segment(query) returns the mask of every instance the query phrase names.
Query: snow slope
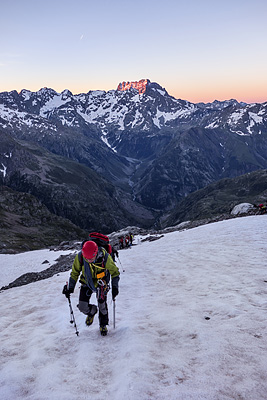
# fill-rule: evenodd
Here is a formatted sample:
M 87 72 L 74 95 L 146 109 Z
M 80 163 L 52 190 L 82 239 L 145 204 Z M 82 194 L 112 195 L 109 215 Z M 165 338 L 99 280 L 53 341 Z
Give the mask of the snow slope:
M 266 326 L 267 298 L 266 244 L 267 215 L 238 218 L 211 224 L 186 231 L 170 233 L 157 241 L 140 243 L 129 250 L 120 251 L 121 278 L 119 295 L 116 301 L 116 329 L 112 325 L 112 301 L 109 297 L 110 319 L 109 333 L 107 337 L 101 337 L 98 331 L 98 320 L 89 328 L 84 325 L 85 316 L 77 311 L 78 285 L 71 299 L 80 335 L 76 337 L 74 327 L 69 322 L 69 309 L 67 300 L 61 293 L 63 285 L 69 276 L 69 272 L 59 274 L 49 279 L 5 291 L 0 294 L 1 333 L 0 398 L 6 400 L 16 399 L 29 400 L 107 400 L 163 400 L 267 400 L 267 330 Z M 31 253 L 21 254 L 21 259 L 27 258 L 31 263 Z M 1 262 L 9 263 L 9 256 L 2 256 Z M 10 282 L 14 278 L 10 268 Z
M 36 250 L 28 252 L 21 254 L 0 254 L 0 288 L 7 285 L 19 277 L 23 274 L 31 272 L 39 272 L 52 266 L 58 258 L 62 255 L 67 255 L 73 253 L 73 251 L 52 251 L 48 249 L 44 249 L 42 250 Z

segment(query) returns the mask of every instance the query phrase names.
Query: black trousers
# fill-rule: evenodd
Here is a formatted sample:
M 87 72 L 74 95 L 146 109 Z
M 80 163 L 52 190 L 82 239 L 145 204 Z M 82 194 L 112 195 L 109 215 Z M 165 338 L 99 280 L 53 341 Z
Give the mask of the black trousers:
M 78 307 L 81 312 L 87 315 L 94 314 L 95 305 L 90 304 L 90 299 L 93 292 L 86 285 L 82 285 L 80 289 L 79 300 L 79 302 Z M 101 326 L 108 325 L 109 321 L 108 315 L 107 298 L 107 291 L 105 294 L 105 292 L 101 286 L 97 288 L 97 297 L 99 313 L 99 325 Z

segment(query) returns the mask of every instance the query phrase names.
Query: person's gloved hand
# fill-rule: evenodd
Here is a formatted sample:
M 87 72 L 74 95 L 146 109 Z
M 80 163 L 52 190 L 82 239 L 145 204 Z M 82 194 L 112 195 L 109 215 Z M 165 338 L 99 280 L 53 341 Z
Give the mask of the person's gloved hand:
M 112 299 L 114 300 L 116 296 L 117 296 L 119 292 L 117 287 L 113 286 L 115 287 L 112 287 Z
M 65 298 L 69 298 L 71 293 L 75 292 L 74 291 L 74 289 L 72 288 L 68 288 L 68 286 L 66 283 L 63 288 L 62 294 L 63 294 L 67 297 Z

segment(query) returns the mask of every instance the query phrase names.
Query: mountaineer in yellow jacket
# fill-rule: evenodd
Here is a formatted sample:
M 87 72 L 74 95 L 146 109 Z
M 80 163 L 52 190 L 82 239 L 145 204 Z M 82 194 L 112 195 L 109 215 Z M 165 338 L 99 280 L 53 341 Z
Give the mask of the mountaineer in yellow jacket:
M 109 321 L 108 317 L 107 294 L 110 288 L 109 283 L 111 275 L 112 293 L 113 301 L 118 294 L 118 284 L 120 277 L 120 273 L 110 254 L 103 247 L 98 247 L 96 243 L 92 241 L 87 241 L 83 243 L 82 249 L 76 256 L 73 263 L 68 285 L 66 284 L 63 289 L 63 293 L 68 298 L 74 291 L 75 286 L 78 279 L 81 284 L 78 307 L 81 312 L 87 315 L 86 321 L 86 325 L 90 326 L 93 323 L 94 317 L 97 312 L 97 306 L 93 304 L 90 304 L 90 299 L 93 292 L 95 292 L 97 297 L 99 312 L 99 322 L 101 335 L 107 335 L 107 326 Z

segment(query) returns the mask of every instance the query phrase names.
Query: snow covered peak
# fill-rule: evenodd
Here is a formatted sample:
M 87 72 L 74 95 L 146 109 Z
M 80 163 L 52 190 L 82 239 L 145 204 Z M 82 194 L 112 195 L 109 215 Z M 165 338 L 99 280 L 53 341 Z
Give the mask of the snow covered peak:
M 226 127 L 232 132 L 241 135 L 261 134 L 265 130 L 267 109 L 266 104 L 247 105 L 232 99 L 221 102 L 217 100 L 211 103 L 191 103 L 184 100 L 173 98 L 161 85 L 146 78 L 139 81 L 123 82 L 119 84 L 117 89 L 108 91 L 96 90 L 74 95 L 67 89 L 59 93 L 52 89 L 45 87 L 36 92 L 31 92 L 24 89 L 18 95 L 17 91 L 0 93 L 0 104 L 7 107 L 49 119 L 58 120 L 61 124 L 67 120 L 69 126 L 80 127 L 84 124 L 94 124 L 102 130 L 112 128 L 121 131 L 136 128 L 147 131 L 156 129 L 181 127 L 183 129 L 201 125 L 208 129 L 212 129 L 220 127 Z
M 43 88 L 41 88 L 38 92 L 37 90 L 37 94 L 42 95 L 44 95 L 52 93 L 56 93 L 54 89 L 45 87 Z
M 72 92 L 67 89 L 63 90 L 65 91 L 62 91 L 61 96 L 62 100 L 66 100 L 68 98 L 73 96 Z
M 20 94 L 23 98 L 25 101 L 30 99 L 30 98 L 32 94 L 32 92 L 28 90 L 24 89 L 22 89 L 20 93 Z
M 46 100 L 42 105 L 40 109 L 40 114 L 42 117 L 46 117 L 49 113 L 55 109 L 57 109 L 63 105 L 64 104 L 70 102 L 72 98 L 72 94 L 69 95 L 66 91 L 65 91 L 60 94 L 55 92 L 50 94 L 50 96 L 46 98 Z
M 246 103 L 241 102 L 241 103 L 234 99 L 229 99 L 231 100 L 218 101 L 220 100 L 215 100 L 211 103 L 206 103 L 200 102 L 202 103 L 197 103 L 197 107 L 198 106 L 201 108 L 207 108 L 215 110 L 222 110 L 226 108 L 227 107 L 236 105 L 242 107 L 246 106 Z

